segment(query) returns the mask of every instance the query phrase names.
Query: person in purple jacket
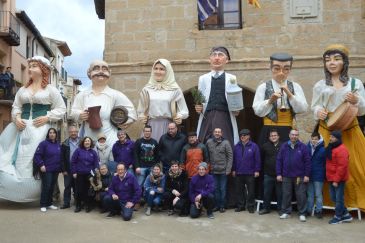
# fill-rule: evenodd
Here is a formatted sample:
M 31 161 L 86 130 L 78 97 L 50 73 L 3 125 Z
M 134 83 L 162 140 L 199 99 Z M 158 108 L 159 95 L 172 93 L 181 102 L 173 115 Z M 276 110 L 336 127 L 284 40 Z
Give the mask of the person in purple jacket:
M 299 141 L 299 130 L 292 129 L 289 134 L 289 141 L 283 144 L 282 145 L 277 156 L 276 170 L 277 176 L 277 181 L 282 181 L 282 202 L 280 219 L 285 219 L 289 218 L 292 210 L 291 204 L 293 188 L 293 186 L 296 194 L 298 213 L 299 211 L 299 219 L 302 223 L 306 221 L 306 207 L 307 199 L 306 195 L 307 191 L 307 186 L 311 172 L 311 157 L 307 145 Z
M 108 219 L 116 215 L 121 211 L 121 215 L 124 221 L 128 221 L 132 218 L 133 210 L 136 203 L 138 203 L 141 197 L 141 188 L 133 174 L 129 173 L 123 163 L 117 164 L 117 175 L 114 176 L 110 185 L 108 189 L 108 195 L 104 197 L 103 203 L 110 212 L 107 216 Z
M 133 169 L 134 161 L 134 148 L 135 144 L 134 141 L 130 140 L 125 130 L 119 130 L 117 134 L 118 139 L 115 143 L 112 148 L 112 152 L 114 159 L 115 162 L 111 162 L 112 166 L 109 165 L 109 170 L 113 173 L 115 173 L 116 168 L 117 164 L 121 163 L 125 164 L 126 167 L 128 171 L 132 174 L 134 174 Z
M 232 171 L 232 176 L 235 177 L 235 185 L 237 197 L 237 207 L 234 212 L 239 212 L 245 210 L 247 204 L 248 213 L 254 213 L 255 199 L 255 178 L 257 178 L 261 169 L 261 164 L 260 153 L 258 145 L 250 140 L 250 129 L 242 129 L 239 133 L 240 141 L 235 145 L 234 150 L 233 162 Z M 247 200 L 246 197 L 246 186 L 247 188 Z
M 59 208 L 53 205 L 53 201 L 52 197 L 54 188 L 58 177 L 58 175 L 61 171 L 61 146 L 57 139 L 57 132 L 55 128 L 50 128 L 47 133 L 46 140 L 42 141 L 38 146 L 34 155 L 34 161 L 36 165 L 40 170 L 41 181 L 42 183 L 41 190 L 40 207 L 42 212 L 46 212 L 47 208 L 55 210 Z
M 214 190 L 215 186 L 214 183 L 214 179 L 212 175 L 207 174 L 208 164 L 205 162 L 201 162 L 198 167 L 198 174 L 192 177 L 190 182 L 189 191 L 189 198 L 191 202 L 190 213 L 191 218 L 198 218 L 201 213 L 202 207 L 205 207 L 207 211 L 207 215 L 209 219 L 214 219 L 213 211 L 214 203 Z
M 84 203 L 86 212 L 90 212 L 92 210 L 91 206 L 92 198 L 88 196 L 88 192 L 90 185 L 89 178 L 93 172 L 99 169 L 99 159 L 97 153 L 93 148 L 94 144 L 91 138 L 86 136 L 82 140 L 79 146 L 74 153 L 71 160 L 71 172 L 75 181 L 75 191 L 76 207 L 74 212 L 77 213 L 81 211 L 81 204 Z

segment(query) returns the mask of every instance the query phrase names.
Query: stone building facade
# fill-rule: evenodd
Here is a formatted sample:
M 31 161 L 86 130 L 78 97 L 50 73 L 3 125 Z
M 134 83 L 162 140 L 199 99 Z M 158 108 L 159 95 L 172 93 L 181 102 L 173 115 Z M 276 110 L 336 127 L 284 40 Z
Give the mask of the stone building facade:
M 239 129 L 245 127 L 251 128 L 256 135 L 262 123 L 252 112 L 252 102 L 255 90 L 260 82 L 270 79 L 269 56 L 275 52 L 290 52 L 295 59 L 289 79 L 299 82 L 303 87 L 308 103 L 311 103 L 313 84 L 324 77 L 322 58 L 323 51 L 326 46 L 333 43 L 342 43 L 350 48 L 350 75 L 365 80 L 365 0 L 313 0 L 309 1 L 293 0 L 270 0 L 260 1 L 262 8 L 255 8 L 243 0 L 239 1 L 241 13 L 242 29 L 208 30 L 199 30 L 197 4 L 197 0 L 107 0 L 102 7 L 95 4 L 97 11 L 105 13 L 105 59 L 112 67 L 112 81 L 111 86 L 123 92 L 137 105 L 138 94 L 149 78 L 153 61 L 159 58 L 165 58 L 171 61 L 177 81 L 183 90 L 188 103 L 191 115 L 185 123 L 185 130 L 192 130 L 196 128 L 197 117 L 194 111 L 189 89 L 197 85 L 199 76 L 210 70 L 208 61 L 209 51 L 212 46 L 223 45 L 230 50 L 232 61 L 227 66 L 227 71 L 236 75 L 240 85 L 243 89 L 245 108 L 238 120 Z M 298 128 L 308 134 L 314 126 L 313 115 L 310 111 L 297 117 Z M 137 123 L 131 127 L 130 134 L 137 136 L 142 125 Z M 303 11 L 303 15 L 297 11 Z

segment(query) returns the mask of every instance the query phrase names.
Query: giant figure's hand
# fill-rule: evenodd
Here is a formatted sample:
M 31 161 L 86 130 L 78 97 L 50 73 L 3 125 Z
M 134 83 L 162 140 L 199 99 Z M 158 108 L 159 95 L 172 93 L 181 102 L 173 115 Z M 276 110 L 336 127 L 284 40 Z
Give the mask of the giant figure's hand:
M 148 118 L 149 117 L 143 116 L 138 118 L 140 122 L 141 121 L 143 124 L 147 124 Z
M 345 100 L 351 103 L 352 104 L 357 104 L 359 99 L 356 94 L 355 94 L 352 92 L 348 92 L 345 96 Z
M 321 120 L 325 120 L 327 117 L 328 113 L 324 108 L 320 108 L 317 112 L 317 117 Z
M 81 121 L 87 121 L 89 117 L 89 112 L 88 111 L 85 111 L 81 112 L 79 117 Z
M 118 129 L 119 128 L 123 130 L 125 130 L 132 124 L 130 123 L 126 124 L 128 123 L 123 123 L 125 124 L 118 125 Z
M 182 118 L 179 116 L 177 116 L 173 118 L 173 121 L 178 125 L 182 123 Z
M 198 114 L 202 113 L 203 109 L 203 105 L 195 105 L 195 110 Z
M 41 116 L 33 120 L 33 124 L 34 126 L 39 127 L 45 125 L 49 120 L 50 119 L 46 116 Z
M 26 126 L 26 123 L 19 117 L 17 117 L 15 121 L 16 126 L 18 130 L 24 130 Z

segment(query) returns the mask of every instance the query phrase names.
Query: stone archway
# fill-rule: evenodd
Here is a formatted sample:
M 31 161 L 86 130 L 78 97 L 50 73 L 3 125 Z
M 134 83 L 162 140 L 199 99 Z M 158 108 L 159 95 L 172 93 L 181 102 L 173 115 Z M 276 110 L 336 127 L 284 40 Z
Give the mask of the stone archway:
M 242 89 L 243 98 L 244 104 L 244 110 L 242 110 L 237 118 L 238 131 L 244 128 L 250 129 L 252 134 L 251 136 L 253 141 L 257 141 L 261 129 L 263 125 L 262 119 L 254 114 L 252 106 L 255 93 L 253 91 L 246 88 L 241 85 L 239 85 Z M 195 112 L 193 99 L 190 90 L 184 91 L 184 95 L 189 111 L 189 118 L 183 121 L 181 128 L 182 132 L 196 131 L 199 117 L 197 113 Z

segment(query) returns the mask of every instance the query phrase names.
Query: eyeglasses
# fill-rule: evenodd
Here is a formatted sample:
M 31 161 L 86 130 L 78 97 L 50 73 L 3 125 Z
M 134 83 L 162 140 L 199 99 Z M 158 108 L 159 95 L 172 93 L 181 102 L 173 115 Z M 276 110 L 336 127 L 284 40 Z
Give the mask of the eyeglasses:
M 218 57 L 221 58 L 226 57 L 228 56 L 224 53 L 219 51 L 215 51 L 211 53 L 210 56 L 213 57 Z
M 276 73 L 283 72 L 281 73 L 287 74 L 289 73 L 291 69 L 290 66 L 283 66 L 285 67 L 274 65 L 272 68 L 272 72 Z

